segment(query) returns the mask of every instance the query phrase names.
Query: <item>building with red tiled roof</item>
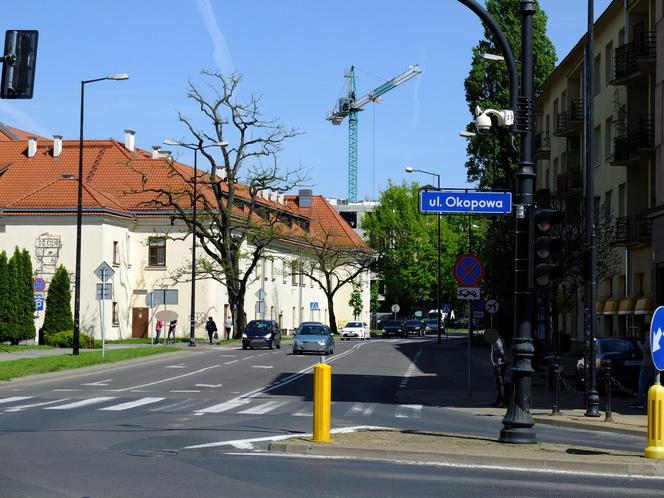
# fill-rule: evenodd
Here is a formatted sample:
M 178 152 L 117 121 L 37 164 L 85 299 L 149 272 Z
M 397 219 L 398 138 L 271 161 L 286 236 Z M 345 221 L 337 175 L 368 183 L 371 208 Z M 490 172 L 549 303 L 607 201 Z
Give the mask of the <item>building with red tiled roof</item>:
M 157 147 L 150 153 L 135 147 L 135 132 L 126 129 L 124 140 L 85 140 L 83 146 L 83 203 L 81 290 L 81 331 L 99 337 L 101 316 L 95 285 L 100 283 L 93 271 L 104 261 L 113 266 L 112 299 L 104 302 L 106 336 L 111 339 L 153 335 L 153 316 L 166 307 L 181 315 L 178 335 L 188 335 L 190 283 L 172 283 L 171 272 L 191 264 L 191 239 L 176 240 L 163 235 L 176 233 L 183 239 L 188 233 L 186 226 L 175 222 L 172 210 L 155 201 L 153 189 L 160 188 L 175 192 L 185 192 L 190 188 L 186 179 L 193 177 L 193 167 L 175 161 Z M 16 245 L 32 253 L 35 277 L 49 279 L 61 263 L 72 273 L 75 266 L 79 142 L 58 136 L 48 139 L 0 124 L 0 250 L 12 251 Z M 268 248 L 246 293 L 245 309 L 248 319 L 265 317 L 277 320 L 283 329 L 292 329 L 304 320 L 328 321 L 325 295 L 311 279 L 291 279 L 288 262 L 300 248 L 324 232 L 331 234 L 336 244 L 362 251 L 369 251 L 364 243 L 323 197 L 301 190 L 305 197 L 265 192 L 256 200 L 263 208 L 279 214 L 283 236 Z M 219 321 L 230 315 L 225 287 L 216 281 L 199 279 L 196 285 L 197 333 L 204 337 L 203 317 L 212 316 Z M 343 320 L 353 319 L 348 303 L 352 285 L 335 298 L 336 316 Z M 170 289 L 178 304 L 150 306 L 154 290 Z M 369 277 L 361 282 L 367 305 L 369 298 Z M 236 185 L 237 196 L 248 196 L 248 189 L 242 185 Z M 265 294 L 262 304 L 257 303 L 259 294 Z M 360 318 L 368 321 L 368 311 Z

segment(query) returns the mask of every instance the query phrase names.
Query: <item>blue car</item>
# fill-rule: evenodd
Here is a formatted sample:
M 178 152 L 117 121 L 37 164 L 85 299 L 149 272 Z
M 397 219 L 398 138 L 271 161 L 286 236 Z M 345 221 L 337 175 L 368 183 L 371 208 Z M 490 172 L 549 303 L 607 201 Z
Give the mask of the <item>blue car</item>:
M 333 333 L 327 325 L 308 322 L 301 324 L 295 333 L 293 343 L 293 354 L 301 354 L 307 352 L 311 352 L 328 355 L 334 353 L 334 340 Z

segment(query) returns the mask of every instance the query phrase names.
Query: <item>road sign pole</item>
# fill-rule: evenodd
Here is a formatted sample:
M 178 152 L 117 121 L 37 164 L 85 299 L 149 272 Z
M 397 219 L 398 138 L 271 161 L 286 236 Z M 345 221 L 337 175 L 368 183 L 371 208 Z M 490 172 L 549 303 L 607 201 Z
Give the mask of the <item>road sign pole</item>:
M 472 344 L 472 322 L 473 318 L 472 309 L 472 301 L 468 299 L 468 336 L 467 359 L 467 387 L 468 397 L 471 398 L 472 396 L 472 385 L 471 381 L 472 363 L 472 352 L 471 348 Z
M 102 279 L 101 290 L 101 298 L 100 302 L 101 306 L 101 327 L 102 349 L 102 357 L 105 357 L 105 336 L 104 332 L 105 304 L 106 272 L 105 268 L 101 269 L 102 276 L 101 281 Z M 94 339 L 94 333 L 93 335 L 93 341 Z

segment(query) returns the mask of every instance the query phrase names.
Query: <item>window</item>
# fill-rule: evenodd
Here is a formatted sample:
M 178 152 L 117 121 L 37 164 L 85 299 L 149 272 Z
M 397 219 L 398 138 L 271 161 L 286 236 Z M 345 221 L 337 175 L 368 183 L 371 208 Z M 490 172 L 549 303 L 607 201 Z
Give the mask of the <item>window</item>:
M 119 310 L 117 302 L 112 302 L 112 324 L 113 326 L 117 326 L 119 325 L 119 321 L 118 310 Z
M 276 277 L 275 276 L 275 264 L 274 259 L 271 259 L 270 262 L 270 270 L 271 280 L 274 281 L 275 281 Z
M 593 95 L 595 96 L 600 93 L 601 83 L 601 53 L 594 58 L 593 72 L 592 77 L 593 75 Z
M 626 215 L 626 185 L 627 184 L 623 183 L 619 185 L 618 203 L 618 216 L 623 217 Z
M 611 157 L 613 153 L 613 139 L 612 135 L 613 123 L 612 117 L 610 117 L 605 121 L 604 138 L 604 157 L 607 159 Z
M 558 118 L 559 112 L 559 101 L 557 98 L 554 100 L 553 107 L 553 113 L 554 127 L 554 131 L 557 127 Z
M 608 190 L 605 194 L 604 204 L 604 208 L 605 212 L 604 212 L 606 219 L 610 219 L 612 211 L 612 190 Z
M 298 279 L 297 264 L 295 261 L 291 262 L 291 285 L 293 286 L 297 286 L 298 284 Z
M 166 239 L 159 237 L 153 237 L 149 239 L 149 266 L 154 266 L 161 267 L 166 266 Z
M 282 260 L 282 266 L 281 264 L 282 270 L 282 284 L 286 284 L 287 278 L 287 264 L 285 260 Z
M 607 83 L 613 79 L 613 42 L 611 41 L 605 46 L 605 82 Z
M 592 147 L 593 152 L 592 156 L 593 164 L 595 167 L 599 166 L 601 162 L 600 157 L 601 159 L 601 125 L 593 128 Z
M 553 162 L 553 180 L 552 180 L 556 185 L 556 189 L 557 191 L 557 186 L 559 171 L 559 162 L 558 158 L 555 158 Z
M 119 242 L 117 241 L 113 241 L 113 250 L 112 257 L 113 265 L 119 265 Z

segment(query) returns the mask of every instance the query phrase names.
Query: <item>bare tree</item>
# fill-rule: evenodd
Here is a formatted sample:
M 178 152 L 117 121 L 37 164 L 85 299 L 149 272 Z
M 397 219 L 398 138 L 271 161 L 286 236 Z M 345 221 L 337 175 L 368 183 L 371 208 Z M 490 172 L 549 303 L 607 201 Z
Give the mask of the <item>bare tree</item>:
M 196 200 L 197 214 L 195 225 L 192 215 L 194 200 L 193 179 L 191 169 L 170 161 L 166 178 L 152 178 L 138 167 L 133 168 L 143 175 L 143 187 L 133 193 L 150 195 L 143 205 L 170 211 L 173 222 L 183 224 L 188 230 L 166 234 L 168 238 L 181 241 L 194 232 L 205 255 L 197 259 L 197 278 L 215 279 L 226 287 L 230 309 L 236 310 L 235 337 L 240 337 L 246 325 L 245 294 L 255 269 L 266 249 L 277 239 L 288 237 L 296 216 L 287 207 L 263 198 L 262 193 L 267 191 L 286 192 L 306 181 L 302 167 L 282 169 L 277 160 L 285 141 L 300 134 L 299 130 L 286 128 L 276 120 L 263 120 L 259 109 L 260 97 L 252 95 L 243 103 L 237 95 L 240 78 L 237 74 L 226 76 L 216 72 L 202 71 L 210 81 L 202 88 L 190 82 L 188 96 L 200 109 L 207 128 L 199 130 L 193 120 L 179 112 L 178 117 L 190 133 L 190 142 L 181 140 L 207 161 L 210 173 L 199 173 L 196 178 L 197 188 Z M 169 274 L 173 280 L 183 282 L 189 279 L 190 266 L 186 263 Z

